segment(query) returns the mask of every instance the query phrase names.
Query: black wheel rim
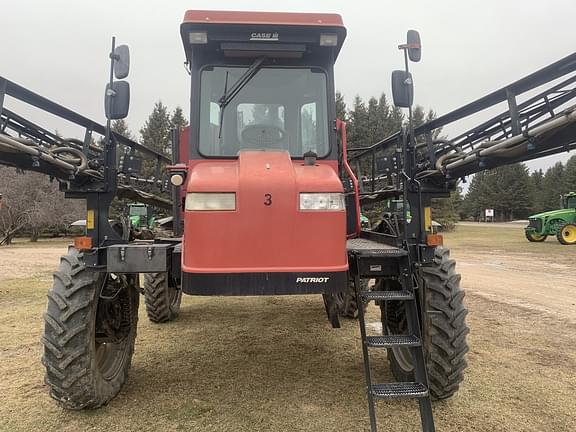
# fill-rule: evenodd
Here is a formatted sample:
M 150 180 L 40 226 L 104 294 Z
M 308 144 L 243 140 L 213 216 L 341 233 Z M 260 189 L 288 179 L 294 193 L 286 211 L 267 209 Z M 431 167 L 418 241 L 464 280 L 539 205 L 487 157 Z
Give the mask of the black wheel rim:
M 125 361 L 126 351 L 126 342 L 113 343 L 101 342 L 96 342 L 96 360 L 98 369 L 105 380 L 112 380 L 122 369 Z
M 113 280 L 107 273 L 103 279 L 98 299 L 97 314 L 97 324 L 94 335 L 96 365 L 100 373 L 105 380 L 112 380 L 122 371 L 128 355 L 129 347 L 128 341 L 132 324 L 131 319 L 130 288 L 127 280 L 117 278 Z M 113 297 L 109 296 L 112 291 Z

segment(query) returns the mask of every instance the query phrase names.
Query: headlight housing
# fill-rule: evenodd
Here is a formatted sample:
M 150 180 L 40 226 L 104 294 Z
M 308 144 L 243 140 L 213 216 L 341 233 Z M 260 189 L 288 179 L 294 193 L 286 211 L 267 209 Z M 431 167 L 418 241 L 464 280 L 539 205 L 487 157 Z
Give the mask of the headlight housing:
M 185 203 L 185 209 L 189 211 L 232 211 L 236 210 L 236 194 L 233 192 L 218 193 L 210 192 L 193 192 L 191 193 L 187 193 Z
M 302 211 L 341 211 L 345 209 L 344 195 L 341 193 L 300 193 L 299 204 L 299 209 Z

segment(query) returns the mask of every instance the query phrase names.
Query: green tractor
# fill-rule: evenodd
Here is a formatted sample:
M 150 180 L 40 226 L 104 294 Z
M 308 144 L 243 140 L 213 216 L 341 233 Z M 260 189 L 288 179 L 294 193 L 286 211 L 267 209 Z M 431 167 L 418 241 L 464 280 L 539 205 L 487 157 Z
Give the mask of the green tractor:
M 136 238 L 140 238 L 142 233 L 146 238 L 150 236 L 144 233 L 152 233 L 155 227 L 156 221 L 152 207 L 148 205 L 140 203 L 130 203 L 128 206 L 128 217 L 131 229 L 134 233 Z
M 152 207 L 148 205 L 139 203 L 132 203 L 128 205 L 128 214 L 131 226 L 133 229 L 140 230 L 144 228 L 153 229 L 155 224 L 155 218 L 153 214 Z
M 525 229 L 525 235 L 529 242 L 542 242 L 550 235 L 555 235 L 560 243 L 565 245 L 576 244 L 576 192 L 570 192 L 562 197 L 562 209 L 550 211 L 533 215 L 529 217 L 529 224 Z

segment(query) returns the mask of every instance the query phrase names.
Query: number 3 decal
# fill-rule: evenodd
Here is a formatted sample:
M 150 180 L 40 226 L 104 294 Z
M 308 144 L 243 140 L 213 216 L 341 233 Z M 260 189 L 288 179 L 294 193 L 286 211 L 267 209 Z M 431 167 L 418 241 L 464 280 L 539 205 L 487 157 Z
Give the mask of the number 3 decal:
M 273 205 L 272 204 L 272 195 L 270 194 L 265 194 L 264 196 L 265 198 L 264 205 L 269 206 Z

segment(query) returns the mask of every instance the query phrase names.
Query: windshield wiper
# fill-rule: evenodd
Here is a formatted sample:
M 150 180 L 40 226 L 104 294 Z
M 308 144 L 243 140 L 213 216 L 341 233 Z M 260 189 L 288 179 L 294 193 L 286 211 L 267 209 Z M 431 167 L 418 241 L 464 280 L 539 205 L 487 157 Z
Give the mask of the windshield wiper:
M 250 67 L 242 74 L 229 90 L 227 89 L 228 73 L 226 76 L 225 86 L 223 95 L 220 97 L 219 102 L 220 112 L 219 139 L 221 139 L 224 109 L 232 100 L 256 74 L 260 69 L 266 57 L 260 57 L 254 61 Z

